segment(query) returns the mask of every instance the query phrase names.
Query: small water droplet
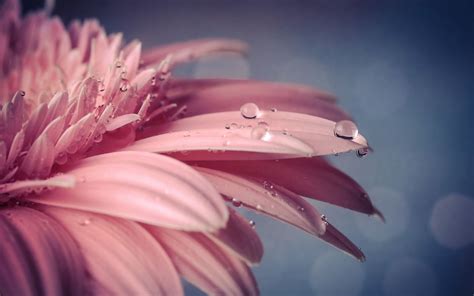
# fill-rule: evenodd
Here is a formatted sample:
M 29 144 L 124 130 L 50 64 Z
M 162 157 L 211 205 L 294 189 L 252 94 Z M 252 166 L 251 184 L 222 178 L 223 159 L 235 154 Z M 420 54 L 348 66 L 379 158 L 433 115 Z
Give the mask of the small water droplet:
M 282 133 L 285 135 L 290 135 L 289 131 L 287 129 L 283 129 Z
M 259 109 L 257 105 L 253 103 L 247 103 L 243 105 L 242 105 L 240 109 L 241 114 L 244 118 L 249 119 L 253 119 L 257 117 L 259 113 Z
M 67 162 L 68 158 L 67 154 L 64 152 L 60 152 L 57 156 L 55 162 L 60 165 L 65 164 Z
M 272 111 L 270 112 L 277 112 L 277 110 L 278 109 L 274 108 L 269 109 Z
M 22 90 L 18 91 L 20 92 L 20 95 L 24 97 L 26 94 L 26 92 Z
M 82 221 L 80 223 L 81 226 L 86 226 L 90 224 L 91 222 L 90 218 L 87 218 Z
M 262 206 L 259 204 L 257 204 L 256 207 L 257 210 L 261 211 L 262 210 Z
M 122 92 L 126 92 L 128 89 L 128 84 L 125 83 L 120 86 L 120 91 Z
M 226 124 L 225 127 L 225 129 L 230 129 L 231 127 L 231 125 L 230 124 Z
M 298 209 L 300 212 L 304 212 L 305 210 L 305 208 L 303 207 L 298 207 Z
M 254 230 L 256 226 L 256 225 L 255 221 L 251 220 L 250 219 L 249 224 Z
M 239 200 L 235 198 L 232 198 L 232 202 L 233 206 L 237 207 L 241 207 L 242 206 L 242 202 Z
M 336 123 L 334 129 L 334 134 L 338 137 L 345 139 L 354 139 L 358 134 L 358 129 L 354 122 L 353 122 L 349 120 L 343 120 Z
M 239 125 L 236 123 L 231 123 L 230 127 L 231 129 L 235 129 L 239 128 Z
M 325 215 L 321 215 L 321 220 L 327 225 L 328 225 L 328 221 L 326 216 Z
M 103 134 L 101 133 L 97 133 L 94 137 L 93 141 L 96 143 L 97 143 L 101 142 L 103 138 Z
M 360 148 L 362 149 L 358 149 L 356 152 L 356 155 L 360 158 L 365 157 L 368 153 L 368 148 Z

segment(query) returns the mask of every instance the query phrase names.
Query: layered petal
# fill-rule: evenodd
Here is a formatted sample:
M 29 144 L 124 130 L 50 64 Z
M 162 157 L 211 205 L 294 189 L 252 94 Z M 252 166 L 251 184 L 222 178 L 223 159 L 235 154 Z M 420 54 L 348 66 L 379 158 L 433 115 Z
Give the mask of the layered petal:
M 90 287 L 95 294 L 132 295 L 182 295 L 183 293 L 179 277 L 170 259 L 161 246 L 141 227 L 136 223 L 122 219 L 85 212 L 43 206 L 39 208 L 50 216 L 58 220 L 72 234 L 82 250 L 92 282 Z
M 377 215 L 383 218 L 382 214 L 375 208 L 364 189 L 355 181 L 350 177 L 336 168 L 320 157 L 313 158 L 302 158 L 275 160 L 241 161 L 213 161 L 195 162 L 196 165 L 209 168 L 249 177 L 264 179 L 272 183 L 280 185 L 300 195 L 329 203 L 356 211 L 372 215 Z
M 232 209 L 229 209 L 229 219 L 226 226 L 213 233 L 207 233 L 208 237 L 212 239 L 217 243 L 226 248 L 250 265 L 255 264 L 260 262 L 263 256 L 263 245 L 258 235 L 248 220 L 243 217 Z
M 86 265 L 79 247 L 71 235 L 60 223 L 48 216 L 36 210 L 25 207 L 10 208 L 0 209 L 0 253 L 2 257 L 0 267 L 0 292 L 5 295 L 85 295 L 87 288 Z
M 365 256 L 362 251 L 343 234 L 332 225 L 333 224 L 328 223 L 326 228 L 326 232 L 320 238 L 331 245 L 332 245 L 341 250 L 347 254 L 353 257 L 362 262 L 365 261 Z
M 250 152 L 255 152 L 254 159 L 265 158 L 274 158 L 274 154 L 280 154 L 279 158 L 324 155 L 341 153 L 361 149 L 367 149 L 367 141 L 360 133 L 350 139 L 338 137 L 334 131 L 337 123 L 322 118 L 303 114 L 287 112 L 273 112 L 259 109 L 255 104 L 250 104 L 253 109 L 252 117 L 247 116 L 241 112 L 225 112 L 200 115 L 179 120 L 166 124 L 153 126 L 144 131 L 140 137 L 142 138 L 125 149 L 129 150 L 146 151 L 165 153 L 172 153 L 178 151 L 204 151 L 208 150 Z M 197 160 L 214 159 L 213 154 L 209 155 L 202 153 L 190 153 L 188 154 L 175 154 L 176 159 Z M 234 153 L 230 153 L 227 159 L 235 159 Z M 264 153 L 270 155 L 258 155 Z
M 188 233 L 155 227 L 145 226 L 148 231 L 157 239 L 172 259 L 179 273 L 190 282 L 198 287 L 206 293 L 214 295 L 258 295 L 258 288 L 254 278 L 248 266 L 243 262 L 204 234 L 196 233 Z
M 265 110 L 284 111 L 308 114 L 328 119 L 333 121 L 350 120 L 350 116 L 335 104 L 335 98 L 328 93 L 302 85 L 249 80 L 211 79 L 200 79 L 184 80 L 176 79 L 170 81 L 166 95 L 172 101 L 176 103 L 185 104 L 188 108 L 187 116 L 193 116 L 202 114 L 237 110 L 250 99 L 261 108 Z
M 232 198 L 233 203 L 238 206 L 243 205 L 258 212 L 286 222 L 306 231 L 312 235 L 319 236 L 325 232 L 325 223 L 321 218 L 321 214 L 311 205 L 302 198 L 280 186 L 271 183 L 265 180 L 249 179 L 223 172 L 206 168 L 195 168 L 211 182 L 222 195 Z
M 151 153 L 129 152 L 116 152 L 90 157 L 80 161 L 66 169 L 69 175 L 74 176 L 78 181 L 75 187 L 71 189 L 58 189 L 43 194 L 27 196 L 30 200 L 40 203 L 101 213 L 151 224 L 185 230 L 204 231 L 214 230 L 225 226 L 228 216 L 228 211 L 221 197 L 210 183 L 188 166 L 178 161 L 168 157 Z

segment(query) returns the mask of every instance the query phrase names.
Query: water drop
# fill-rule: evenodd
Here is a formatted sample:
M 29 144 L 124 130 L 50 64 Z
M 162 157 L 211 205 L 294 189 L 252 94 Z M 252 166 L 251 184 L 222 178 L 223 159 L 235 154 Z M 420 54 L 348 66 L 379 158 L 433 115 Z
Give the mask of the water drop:
M 326 216 L 325 215 L 321 215 L 321 220 L 327 225 L 328 225 L 328 221 Z
M 125 83 L 120 86 L 120 91 L 122 92 L 126 92 L 128 89 L 128 85 Z
M 21 96 L 24 97 L 26 94 L 26 92 L 22 90 L 19 91 Z
M 94 137 L 93 141 L 96 143 L 97 143 L 101 142 L 103 138 L 103 134 L 101 133 L 97 133 Z
M 358 134 L 358 129 L 354 122 L 347 120 L 343 120 L 336 123 L 334 129 L 334 134 L 338 137 L 345 139 L 354 139 Z
M 55 162 L 60 165 L 65 164 L 67 162 L 68 158 L 67 154 L 64 152 L 60 152 L 57 156 Z
M 268 124 L 264 123 L 266 122 L 260 122 L 256 127 L 252 128 L 251 133 L 251 138 L 259 140 L 264 138 L 266 135 L 268 131 Z
M 232 198 L 232 202 L 233 206 L 237 207 L 241 207 L 242 206 L 242 202 L 239 200 L 235 198 Z
M 250 219 L 249 224 L 254 230 L 256 226 L 256 225 L 255 221 L 251 220 Z
M 257 210 L 260 211 L 262 210 L 262 206 L 259 204 L 257 204 L 256 207 Z
M 88 218 L 87 218 L 80 222 L 80 225 L 85 226 L 89 225 L 91 222 L 92 221 Z
M 230 127 L 231 129 L 235 129 L 239 128 L 239 125 L 236 123 L 231 123 Z
M 244 118 L 249 119 L 253 119 L 257 117 L 259 113 L 259 109 L 257 105 L 253 103 L 247 103 L 243 105 L 242 105 L 240 109 L 241 114 Z
M 366 156 L 368 153 L 368 148 L 361 148 L 356 151 L 357 156 L 361 158 Z
M 225 129 L 230 129 L 231 128 L 230 124 L 226 124 L 225 127 Z
M 273 112 L 277 112 L 277 109 L 275 108 L 271 108 L 270 111 Z

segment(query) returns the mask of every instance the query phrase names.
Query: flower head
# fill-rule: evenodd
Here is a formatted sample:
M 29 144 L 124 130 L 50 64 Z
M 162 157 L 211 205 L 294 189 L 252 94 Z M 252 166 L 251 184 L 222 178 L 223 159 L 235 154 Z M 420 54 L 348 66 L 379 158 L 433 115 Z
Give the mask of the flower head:
M 380 215 L 361 186 L 324 160 L 324 155 L 355 151 L 362 155 L 368 152 L 367 142 L 348 115 L 338 107 L 332 95 L 304 86 L 254 81 L 215 79 L 180 79 L 171 75 L 174 67 L 212 53 L 227 51 L 243 53 L 247 46 L 240 41 L 219 39 L 199 40 L 168 45 L 143 51 L 139 41 L 124 43 L 121 34 L 107 35 L 97 21 L 73 22 L 66 28 L 58 18 L 51 18 L 43 11 L 21 18 L 17 1 L 6 1 L 0 13 L 0 251 L 4 256 L 0 271 L 0 293 L 11 294 L 155 293 L 160 294 L 182 294 L 180 275 L 207 293 L 258 294 L 258 288 L 249 267 L 262 259 L 263 248 L 252 221 L 248 221 L 232 208 L 243 207 L 291 224 L 362 260 L 365 256 L 302 196 L 312 198 L 364 213 Z

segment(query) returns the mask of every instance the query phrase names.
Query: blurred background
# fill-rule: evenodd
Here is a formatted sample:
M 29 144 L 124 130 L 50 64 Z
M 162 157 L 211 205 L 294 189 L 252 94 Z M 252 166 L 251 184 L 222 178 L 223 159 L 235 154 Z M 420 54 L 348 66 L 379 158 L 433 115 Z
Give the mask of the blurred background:
M 376 152 L 361 160 L 353 154 L 332 157 L 332 161 L 364 186 L 387 218 L 386 225 L 375 219 L 323 204 L 316 204 L 329 220 L 347 234 L 365 253 L 368 259 L 365 263 L 360 263 L 296 229 L 259 217 L 253 217 L 266 247 L 263 263 L 254 270 L 263 295 L 474 295 L 474 146 L 474 58 L 474 12 L 473 1 L 363 1 L 359 0 L 335 1 L 326 0 L 316 1 L 152 1 L 120 0 L 73 1 L 57 0 L 54 12 L 67 22 L 75 18 L 98 18 L 109 32 L 123 32 L 128 40 L 141 39 L 146 47 L 183 40 L 206 37 L 228 37 L 242 39 L 251 45 L 249 57 L 232 56 L 209 58 L 179 70 L 178 74 L 196 77 L 233 77 L 304 83 L 332 92 L 338 96 L 340 104 L 354 116 L 362 133 L 368 138 Z M 26 11 L 43 6 L 43 1 L 24 1 Z M 199 296 L 199 291 L 187 285 L 187 293 Z

